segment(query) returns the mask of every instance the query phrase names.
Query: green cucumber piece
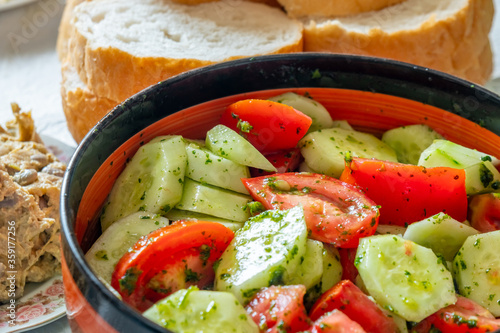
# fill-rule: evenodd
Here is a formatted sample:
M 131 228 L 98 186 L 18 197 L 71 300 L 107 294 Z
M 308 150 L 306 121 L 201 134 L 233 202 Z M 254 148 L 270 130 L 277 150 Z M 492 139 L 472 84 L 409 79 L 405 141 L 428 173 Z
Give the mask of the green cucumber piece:
M 447 140 L 435 140 L 428 148 L 423 151 L 418 162 L 418 165 L 429 167 L 450 167 L 459 169 L 463 169 L 469 166 L 485 161 L 491 161 L 494 165 L 498 164 L 498 160 L 494 157 L 485 153 L 472 149 L 463 146 Z
M 254 146 L 236 132 L 229 128 L 223 125 L 217 125 L 208 131 L 206 137 L 206 147 L 215 154 L 233 161 L 242 165 L 248 166 L 268 171 L 276 172 L 277 170 Z
M 171 331 L 189 333 L 193 332 L 216 333 L 224 332 L 245 333 L 258 333 L 259 329 L 255 323 L 237 299 L 231 293 L 200 290 L 197 287 L 193 286 L 188 289 L 184 289 L 177 291 L 166 298 L 159 301 L 143 313 L 144 316 L 163 327 Z
M 290 106 L 303 113 L 310 117 L 312 119 L 312 123 L 308 131 L 309 132 L 315 131 L 319 129 L 333 127 L 333 121 L 330 114 L 324 106 L 320 103 L 311 98 L 307 97 L 292 92 L 288 92 L 268 99 L 269 100 Z
M 343 269 L 340 260 L 340 255 L 337 249 L 331 245 L 327 244 L 324 244 L 322 259 L 323 267 L 323 274 L 321 280 L 321 295 L 325 292 L 341 281 Z
M 243 222 L 237 222 L 217 217 L 205 214 L 173 208 L 168 212 L 164 216 L 171 221 L 186 220 L 196 220 L 216 222 L 220 223 L 233 231 L 235 231 L 239 229 L 243 226 Z
M 308 239 L 306 243 L 306 250 L 304 255 L 301 259 L 301 263 L 295 273 L 287 283 L 287 284 L 294 285 L 302 284 L 308 289 L 314 286 L 320 282 L 323 274 L 323 254 L 324 248 L 323 243 L 315 240 Z
M 386 234 L 399 235 L 404 235 L 406 228 L 401 226 L 393 225 L 378 224 L 376 231 L 376 234 L 380 234 L 382 235 Z
M 186 172 L 186 176 L 196 181 L 238 192 L 245 194 L 249 194 L 241 181 L 241 178 L 247 178 L 251 176 L 247 166 L 242 165 L 223 157 L 217 155 L 206 149 L 201 148 L 194 144 L 188 144 L 186 148 L 188 164 Z
M 500 317 L 500 256 L 499 252 L 500 248 L 500 230 L 469 236 L 466 240 L 453 261 L 455 278 L 460 294 L 471 299 L 486 308 L 496 317 Z
M 386 143 L 396 151 L 398 162 L 416 165 L 418 163 L 421 153 L 432 144 L 434 140 L 443 139 L 441 135 L 428 126 L 423 124 L 416 124 L 414 125 L 404 126 L 392 129 L 385 132 L 382 137 L 382 141 Z
M 468 195 L 472 195 L 476 194 L 498 192 L 500 191 L 500 173 L 490 161 L 485 161 L 467 167 L 465 168 L 466 178 L 466 191 Z
M 446 261 L 452 261 L 458 251 L 466 239 L 470 236 L 478 233 L 477 230 L 456 220 L 444 213 L 439 213 L 421 221 L 416 222 L 409 225 L 403 237 L 425 247 L 432 249 L 434 253 L 442 255 Z
M 321 130 L 307 134 L 299 143 L 299 147 L 307 165 L 312 169 L 324 174 L 337 178 L 340 176 L 345 166 L 345 158 L 347 154 L 358 157 L 367 158 L 374 158 L 382 160 L 397 162 L 396 154 L 393 149 L 371 134 L 364 133 L 352 130 L 348 130 L 341 128 L 330 128 Z
M 244 227 L 236 232 L 234 238 L 221 257 L 218 265 L 215 270 L 215 289 L 221 291 L 228 291 L 232 293 L 244 304 L 261 288 L 277 284 L 283 284 L 290 280 L 293 275 L 297 270 L 306 251 L 307 231 L 303 210 L 301 206 L 297 206 L 288 210 L 268 210 L 252 218 L 245 223 Z
M 187 161 L 185 146 L 182 136 L 162 136 L 155 139 L 139 148 L 135 154 L 117 179 L 110 193 L 101 218 L 102 231 L 106 230 L 113 222 L 132 213 L 139 211 L 147 211 L 153 213 L 164 213 L 176 205 L 181 199 L 185 172 Z
M 445 267 L 440 259 L 429 249 L 395 235 L 378 235 L 361 239 L 356 256 L 355 264 L 366 288 L 378 304 L 409 321 L 419 322 L 429 315 L 446 306 L 456 302 L 456 296 L 452 277 L 450 272 Z
M 210 215 L 237 222 L 244 222 L 251 216 L 245 208 L 247 203 L 251 201 L 251 197 L 243 194 L 204 184 L 185 178 L 181 199 L 175 207 L 177 209 Z
M 154 214 L 143 212 L 137 212 L 118 220 L 105 230 L 102 234 L 94 243 L 85 255 L 87 262 L 96 274 L 109 284 L 116 264 L 119 260 L 128 250 L 132 246 L 143 236 L 161 227 L 169 225 L 169 220 Z
M 347 120 L 334 120 L 332 124 L 331 128 L 341 128 L 347 130 L 354 130 L 352 126 L 349 124 Z

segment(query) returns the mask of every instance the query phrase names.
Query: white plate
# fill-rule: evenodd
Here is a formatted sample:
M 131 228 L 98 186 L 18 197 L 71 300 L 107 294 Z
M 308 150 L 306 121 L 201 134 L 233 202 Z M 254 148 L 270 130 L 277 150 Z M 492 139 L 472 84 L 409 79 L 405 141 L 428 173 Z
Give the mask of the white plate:
M 0 331 L 7 329 L 11 332 L 20 332 L 47 324 L 65 315 L 66 311 L 64 299 L 64 293 L 62 277 L 59 275 L 41 283 L 28 283 L 25 288 L 24 296 L 14 302 L 16 309 L 15 316 L 15 320 L 9 323 L 12 319 L 10 313 L 9 304 L 0 306 Z
M 21 6 L 29 4 L 34 2 L 38 0 L 8 0 L 5 2 L 4 2 L 1 0 L 0 1 L 0 11 L 4 11 L 15 8 Z

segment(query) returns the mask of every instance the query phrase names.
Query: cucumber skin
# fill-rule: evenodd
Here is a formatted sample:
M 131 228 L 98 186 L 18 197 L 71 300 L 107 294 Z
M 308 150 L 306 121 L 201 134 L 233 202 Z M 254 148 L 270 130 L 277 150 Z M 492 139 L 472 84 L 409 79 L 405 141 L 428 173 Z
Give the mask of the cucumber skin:
M 222 255 L 215 271 L 215 290 L 228 291 L 234 294 L 238 300 L 244 304 L 261 288 L 280 283 L 286 284 L 297 270 L 306 251 L 307 231 L 302 206 L 297 206 L 286 211 L 270 210 L 254 217 L 245 223 L 244 227 L 236 232 L 234 238 Z
M 159 301 L 143 313 L 145 317 L 167 329 L 177 332 L 193 332 L 218 333 L 223 332 L 246 333 L 258 333 L 259 329 L 245 309 L 232 294 L 227 292 L 201 291 L 196 287 L 191 287 L 188 289 L 182 289 Z
M 373 135 L 356 131 L 339 128 L 329 128 L 307 134 L 304 138 L 299 141 L 299 146 L 307 166 L 315 171 L 335 178 L 339 178 L 343 171 L 345 166 L 345 159 L 349 152 L 351 156 L 366 158 L 374 158 L 388 161 L 397 162 L 396 152 L 393 149 Z
M 499 253 L 500 235 L 500 230 L 469 236 L 455 257 L 453 264 L 454 275 L 460 294 L 471 299 L 486 308 L 496 317 L 500 317 L 500 257 Z
M 418 165 L 429 167 L 443 166 L 462 169 L 469 166 L 479 163 L 485 159 L 490 159 L 494 165 L 499 161 L 495 157 L 479 151 L 465 147 L 447 140 L 435 140 L 430 146 L 423 151 L 418 162 Z
M 355 264 L 367 290 L 374 299 L 383 307 L 409 321 L 419 322 L 439 309 L 456 302 L 456 296 L 453 281 L 451 274 L 443 265 L 440 259 L 429 249 L 395 235 L 379 235 L 362 238 L 356 254 Z

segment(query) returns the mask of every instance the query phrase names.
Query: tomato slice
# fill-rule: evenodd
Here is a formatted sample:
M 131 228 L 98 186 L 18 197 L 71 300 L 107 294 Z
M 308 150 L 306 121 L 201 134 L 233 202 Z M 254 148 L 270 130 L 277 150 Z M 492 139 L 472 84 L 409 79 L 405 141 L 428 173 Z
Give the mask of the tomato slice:
M 306 290 L 305 286 L 301 285 L 292 285 L 288 286 L 272 286 L 259 290 L 246 307 L 247 311 L 255 322 L 259 327 L 261 332 L 265 332 L 269 333 L 274 332 L 297 332 L 305 330 L 310 327 L 310 322 L 303 304 L 303 300 Z
M 252 178 L 242 179 L 245 186 L 254 199 L 262 203 L 266 209 L 279 209 L 284 210 L 289 209 L 299 204 L 303 206 L 307 226 L 311 233 L 310 238 L 341 247 L 356 248 L 359 242 L 359 238 L 374 235 L 378 222 L 378 208 L 373 201 L 366 196 L 357 188 L 331 177 L 319 174 L 307 173 L 284 173 Z
M 343 313 L 335 309 L 334 311 L 327 313 L 314 322 L 311 328 L 310 332 L 313 333 L 366 333 L 366 331 L 356 322 L 351 319 Z
M 480 333 L 491 332 L 500 329 L 500 319 L 496 319 L 488 310 L 471 300 L 461 296 L 457 296 L 457 302 L 438 311 L 425 319 L 414 327 L 411 331 L 413 333 L 426 333 L 433 330 L 438 330 L 443 333 Z
M 481 194 L 473 196 L 469 204 L 469 219 L 471 226 L 481 232 L 488 232 L 498 230 L 500 230 L 500 193 L 489 193 L 487 194 Z
M 298 141 L 306 134 L 313 120 L 308 116 L 290 106 L 272 101 L 257 99 L 247 99 L 229 105 L 221 116 L 220 123 L 236 131 L 242 135 L 261 152 L 270 152 L 293 148 L 297 145 Z
M 276 173 L 283 173 L 292 172 L 297 170 L 302 160 L 302 156 L 299 148 L 294 148 L 286 150 L 267 154 L 263 154 L 271 163 L 277 169 Z M 250 171 L 252 177 L 256 177 L 273 174 L 274 173 L 259 169 L 251 168 Z
M 354 264 L 356 256 L 357 249 L 353 248 L 339 248 L 338 251 L 339 251 L 340 261 L 342 268 L 342 280 L 349 280 L 354 282 L 359 274 L 357 269 Z
M 349 280 L 343 280 L 323 294 L 316 302 L 312 308 L 309 315 L 312 320 L 316 320 L 325 314 L 334 310 L 340 310 L 352 320 L 356 321 L 362 328 L 368 332 L 379 333 L 383 333 L 400 332 L 393 318 L 389 317 L 352 282 Z
M 350 162 L 346 162 L 346 167 L 340 179 L 346 182 L 357 185 L 365 192 L 368 197 L 381 206 L 380 211 L 380 224 L 391 224 L 403 226 L 427 218 L 440 212 L 444 212 L 460 222 L 465 221 L 467 217 L 467 196 L 465 188 L 465 170 L 444 167 L 427 168 L 419 166 L 369 159 L 352 158 Z
M 125 302 L 141 311 L 145 310 L 157 301 L 180 289 L 193 285 L 203 288 L 213 283 L 214 277 L 213 264 L 221 255 L 234 237 L 233 231 L 219 223 L 202 221 L 179 221 L 171 225 L 160 228 L 141 238 L 118 262 L 112 276 L 111 284 L 120 294 Z

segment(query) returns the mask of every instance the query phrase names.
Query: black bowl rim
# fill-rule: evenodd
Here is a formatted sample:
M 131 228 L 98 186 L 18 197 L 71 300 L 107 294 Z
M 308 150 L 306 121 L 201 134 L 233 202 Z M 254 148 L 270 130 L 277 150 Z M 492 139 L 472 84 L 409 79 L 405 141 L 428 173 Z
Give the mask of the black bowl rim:
M 420 66 L 395 60 L 368 56 L 346 55 L 316 52 L 308 53 L 301 53 L 266 55 L 223 62 L 188 71 L 153 85 L 132 96 L 115 107 L 93 127 L 77 147 L 69 163 L 62 183 L 60 212 L 61 216 L 62 241 L 68 248 L 78 269 L 91 284 L 97 287 L 107 300 L 121 312 L 139 321 L 144 327 L 154 332 L 165 332 L 165 330 L 149 320 L 117 298 L 93 273 L 91 269 L 87 264 L 75 234 L 71 213 L 68 191 L 70 187 L 74 170 L 80 161 L 84 152 L 98 136 L 101 128 L 106 128 L 115 119 L 126 111 L 128 107 L 145 96 L 152 93 L 160 86 L 164 87 L 171 86 L 190 78 L 240 66 L 254 65 L 264 63 L 270 63 L 278 61 L 287 61 L 292 65 L 305 60 L 326 59 L 334 61 L 342 59 L 356 63 L 366 63 L 375 66 L 385 66 L 393 70 L 386 73 L 377 73 L 383 75 L 393 75 L 399 70 L 403 72 L 412 71 L 415 76 L 402 78 L 406 82 L 413 82 L 417 84 L 422 82 L 416 82 L 416 78 L 427 77 L 430 82 L 450 83 L 450 93 L 469 92 L 485 96 L 486 100 L 493 100 L 496 105 L 500 106 L 500 96 L 479 85 L 446 73 Z M 268 90 L 268 87 L 261 90 Z

